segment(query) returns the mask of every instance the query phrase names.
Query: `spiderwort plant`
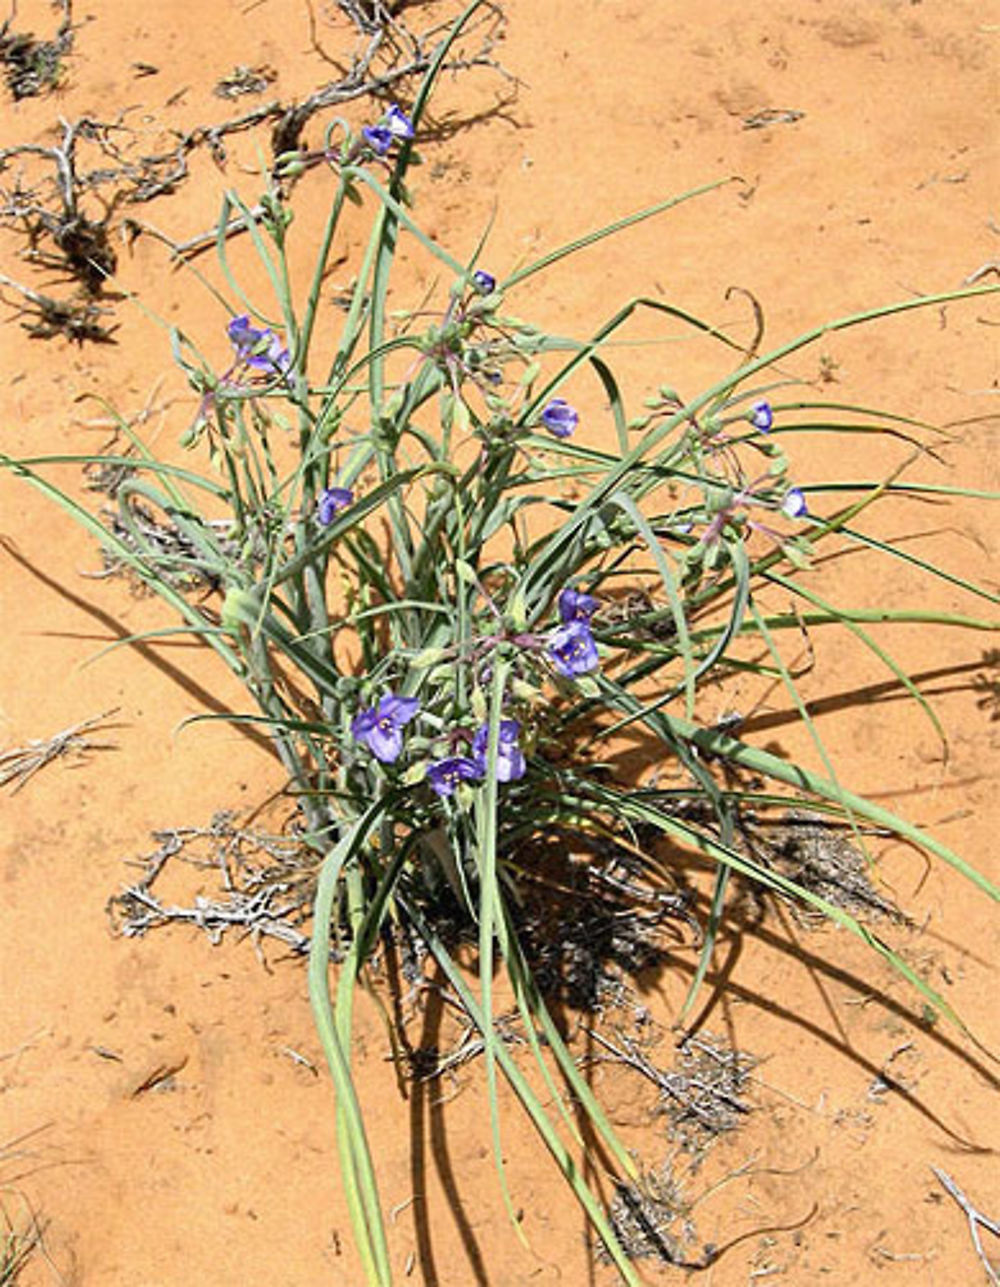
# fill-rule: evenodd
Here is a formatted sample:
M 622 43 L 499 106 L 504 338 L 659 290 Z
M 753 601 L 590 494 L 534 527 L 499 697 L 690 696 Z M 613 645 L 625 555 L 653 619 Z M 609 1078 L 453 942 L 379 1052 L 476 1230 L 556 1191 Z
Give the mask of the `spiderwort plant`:
M 773 413 L 771 405 L 767 400 L 758 400 L 752 404 L 749 418 L 753 426 L 762 432 L 766 433 L 770 431 L 773 425 Z
M 566 587 L 560 593 L 558 599 L 558 609 L 561 620 L 565 623 L 577 621 L 589 623 L 598 607 L 598 602 L 594 596 L 573 587 Z
M 725 874 L 736 869 L 766 889 L 804 901 L 859 935 L 901 969 L 932 1007 L 954 1019 L 948 1004 L 842 910 L 757 861 L 739 845 L 737 821 L 773 801 L 807 801 L 852 824 L 865 820 L 937 856 L 995 899 L 999 892 L 977 871 L 927 833 L 815 771 L 697 722 L 697 697 L 728 660 L 786 686 L 790 707 L 810 715 L 780 648 L 781 632 L 843 624 L 936 721 L 925 699 L 885 645 L 864 633 L 856 605 L 844 612 L 799 575 L 799 533 L 771 532 L 764 518 L 804 526 L 812 543 L 863 542 L 865 509 L 907 489 L 903 480 L 866 479 L 848 508 L 812 515 L 771 430 L 774 369 L 810 342 L 869 318 L 846 317 L 754 358 L 699 318 L 695 328 L 727 345 L 716 383 L 687 399 L 663 384 L 631 421 L 607 346 L 636 311 L 679 313 L 649 300 L 628 303 L 593 335 L 567 341 L 506 313 L 505 297 L 547 264 L 599 239 L 594 234 L 500 278 L 454 257 L 425 234 L 408 204 L 403 179 L 430 88 L 450 45 L 443 41 L 410 115 L 393 106 L 359 131 L 342 122 L 317 153 L 293 154 L 282 171 L 330 185 L 330 211 L 307 292 L 294 298 L 287 263 L 291 213 L 279 188 L 269 191 L 259 213 L 234 195 L 222 210 L 222 227 L 235 207 L 252 233 L 278 298 L 254 316 L 281 316 L 280 333 L 235 313 L 227 328 L 234 365 L 220 378 L 177 340 L 177 356 L 202 399 L 199 416 L 209 430 L 184 436 L 192 455 L 207 436 L 212 463 L 179 471 L 144 448 L 119 489 L 112 531 L 38 473 L 35 461 L 3 461 L 62 504 L 151 587 L 247 686 L 290 780 L 319 863 L 308 987 L 334 1084 L 341 1171 L 365 1281 L 389 1284 L 388 1237 L 351 1067 L 351 993 L 382 936 L 401 923 L 421 937 L 482 1037 L 496 1161 L 506 1193 L 495 1077 L 505 1076 L 627 1284 L 639 1281 L 562 1127 L 497 1031 L 492 1005 L 493 962 L 500 956 L 535 1059 L 548 1085 L 560 1079 L 623 1177 L 637 1173 L 542 998 L 520 947 L 517 872 L 531 838 L 561 833 L 578 846 L 591 826 L 625 839 L 640 826 L 718 865 L 717 916 L 724 914 Z M 680 810 L 671 792 L 587 772 L 577 748 L 583 736 L 599 743 L 636 722 L 686 774 L 681 794 L 704 807 Z M 442 295 L 394 331 L 386 306 L 401 228 L 433 260 Z M 342 210 L 359 196 L 371 214 L 370 237 L 345 314 L 329 312 L 324 287 Z M 454 890 L 480 948 L 479 989 L 471 988 L 430 908 L 441 886 Z M 581 385 L 591 370 L 610 408 L 604 447 L 573 442 L 581 417 L 572 403 L 547 391 Z M 993 619 L 878 608 L 878 621 L 935 621 L 995 630 Z M 782 408 L 782 437 L 831 421 L 831 408 L 803 400 L 794 419 Z M 142 506 L 172 516 L 177 540 L 168 550 L 139 521 Z M 177 590 L 177 567 L 195 570 L 220 593 L 205 600 Z M 330 997 L 329 958 L 334 927 L 346 951 L 335 1001 Z M 925 562 L 918 566 L 981 599 L 990 594 Z M 666 200 L 603 231 L 608 234 L 697 194 Z M 987 292 L 972 288 L 903 305 L 921 308 Z M 716 938 L 714 911 L 692 998 Z M 292 466 L 279 465 L 272 443 L 280 438 L 294 454 Z M 332 351 L 316 357 L 314 337 L 327 331 Z M 891 561 L 893 548 L 873 539 L 869 546 Z M 214 518 L 221 505 L 233 515 L 223 529 Z M 625 579 L 638 558 L 636 595 Z M 663 879 L 655 857 L 644 874 Z M 752 638 L 757 660 L 739 648 Z
M 557 628 L 550 637 L 547 644 L 546 653 L 557 672 L 564 677 L 572 679 L 589 673 L 598 667 L 600 658 L 588 621 L 575 619 Z
M 781 511 L 788 519 L 798 519 L 806 516 L 808 512 L 807 502 L 801 489 L 792 486 L 786 493 L 781 503 Z

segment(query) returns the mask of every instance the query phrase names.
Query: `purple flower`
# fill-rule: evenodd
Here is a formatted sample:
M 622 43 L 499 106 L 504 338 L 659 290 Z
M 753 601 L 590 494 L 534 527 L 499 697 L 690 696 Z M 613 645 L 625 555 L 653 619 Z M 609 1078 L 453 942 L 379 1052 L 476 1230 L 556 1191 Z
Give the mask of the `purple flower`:
M 395 763 L 402 751 L 402 727 L 416 715 L 420 704 L 417 698 L 398 697 L 390 693 L 381 699 L 376 707 L 363 711 L 352 721 L 351 730 L 355 739 L 369 748 L 381 763 Z
M 412 139 L 414 135 L 414 128 L 411 120 L 396 104 L 392 104 L 387 111 L 382 123 L 384 127 L 388 129 L 393 138 L 404 139 Z
M 278 337 L 271 332 L 266 350 L 262 353 L 254 355 L 248 358 L 248 364 L 252 367 L 272 373 L 276 370 L 287 376 L 291 366 L 291 358 L 288 348 L 283 345 Z
M 516 719 L 500 720 L 496 764 L 496 779 L 501 782 L 508 782 L 520 779 L 526 771 L 525 757 L 518 744 L 520 725 Z M 477 731 L 473 740 L 473 757 L 481 775 L 486 773 L 490 729 L 489 724 L 484 724 Z
M 773 414 L 771 406 L 766 400 L 760 400 L 753 404 L 750 411 L 750 419 L 755 428 L 766 433 L 771 429 L 773 422 Z
M 807 502 L 800 488 L 793 487 L 788 490 L 781 504 L 781 512 L 790 519 L 796 519 L 806 516 L 808 512 Z
M 561 620 L 565 623 L 576 621 L 589 622 L 598 605 L 595 597 L 567 586 L 560 594 L 558 600 L 558 609 Z
M 394 140 L 394 133 L 389 125 L 381 123 L 372 126 L 363 126 L 362 135 L 377 156 L 384 157 L 388 152 Z
M 483 295 L 489 295 L 496 289 L 496 280 L 494 276 L 484 270 L 477 270 L 472 275 L 472 281 L 473 285 L 478 292 Z
M 353 492 L 349 489 L 341 487 L 325 488 L 320 492 L 317 502 L 317 516 L 319 523 L 323 526 L 328 526 L 332 521 L 335 515 L 352 504 L 354 499 Z
M 475 760 L 461 756 L 453 756 L 431 763 L 428 767 L 426 777 L 432 788 L 439 797 L 451 796 L 462 782 L 478 779 L 483 772 Z
M 238 357 L 243 358 L 256 344 L 264 335 L 263 331 L 250 325 L 249 315 L 241 315 L 232 317 L 227 327 L 227 334 L 236 351 Z
M 579 421 L 579 416 L 576 410 L 562 398 L 554 398 L 546 405 L 541 414 L 541 421 L 544 427 L 555 436 L 562 439 L 570 437 L 573 433 Z
M 269 328 L 259 328 L 252 326 L 248 314 L 233 317 L 227 327 L 227 334 L 234 347 L 237 359 L 253 369 L 262 370 L 273 374 L 276 370 L 286 374 L 290 366 L 290 354 L 278 336 Z
M 546 650 L 556 670 L 567 678 L 573 678 L 595 669 L 599 664 L 599 655 L 587 621 L 575 620 L 556 629 L 550 637 Z
M 395 104 L 391 104 L 381 121 L 374 125 L 362 127 L 363 137 L 377 156 L 384 157 L 389 151 L 395 140 L 408 140 L 414 138 L 414 131 L 411 119 Z

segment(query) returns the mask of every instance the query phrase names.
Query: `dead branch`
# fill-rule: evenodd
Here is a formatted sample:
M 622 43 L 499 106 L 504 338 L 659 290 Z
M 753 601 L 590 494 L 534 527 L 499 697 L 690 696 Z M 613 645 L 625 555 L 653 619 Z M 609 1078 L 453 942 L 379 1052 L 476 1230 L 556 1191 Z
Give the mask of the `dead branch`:
M 982 1227 L 995 1237 L 1000 1238 L 1000 1223 L 988 1217 L 976 1208 L 952 1178 L 939 1167 L 931 1167 L 934 1175 L 966 1215 L 974 1248 L 993 1287 L 1000 1287 L 1000 1277 L 985 1253 L 979 1232 Z
M 110 749 L 109 744 L 94 742 L 84 735 L 95 729 L 117 712 L 118 708 L 114 708 L 96 717 L 92 717 L 68 728 L 47 739 L 33 740 L 23 747 L 10 749 L 0 754 L 0 787 L 15 783 L 11 794 L 16 793 L 40 770 L 57 759 L 72 752 L 78 754 L 99 749 Z
M 117 931 L 127 937 L 140 937 L 152 929 L 171 923 L 189 923 L 207 934 L 213 944 L 219 944 L 227 930 L 237 930 L 259 942 L 261 937 L 277 938 L 299 955 L 308 952 L 310 937 L 297 927 L 306 919 L 311 903 L 314 863 L 298 836 L 278 836 L 238 827 L 235 813 L 224 811 L 216 814 L 208 827 L 182 827 L 153 832 L 159 848 L 140 860 L 144 876 L 109 899 L 108 910 Z M 218 871 L 226 896 L 220 899 L 197 895 L 189 906 L 166 903 L 152 889 L 174 858 L 201 869 Z M 199 857 L 198 844 L 208 852 Z

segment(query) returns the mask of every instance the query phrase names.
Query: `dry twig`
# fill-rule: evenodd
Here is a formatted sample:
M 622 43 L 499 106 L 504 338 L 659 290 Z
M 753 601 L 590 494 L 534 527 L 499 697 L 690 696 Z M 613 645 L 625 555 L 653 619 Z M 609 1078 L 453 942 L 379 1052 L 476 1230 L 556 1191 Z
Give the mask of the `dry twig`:
M 1000 1277 L 985 1253 L 980 1236 L 980 1228 L 985 1229 L 995 1237 L 1000 1238 L 1000 1223 L 986 1216 L 975 1207 L 957 1184 L 948 1174 L 938 1167 L 931 1167 L 934 1175 L 966 1215 L 973 1244 L 989 1280 L 993 1287 L 1000 1287 Z
M 0 787 L 15 783 L 12 793 L 19 791 L 39 770 L 69 752 L 80 754 L 90 750 L 110 749 L 110 744 L 94 742 L 85 736 L 86 732 L 94 729 L 117 712 L 118 708 L 114 708 L 102 714 L 83 721 L 45 740 L 32 740 L 25 747 L 15 748 L 0 753 Z
M 277 938 L 301 955 L 308 951 L 310 938 L 297 927 L 308 915 L 315 867 L 298 837 L 271 835 L 238 827 L 233 812 L 219 812 L 207 828 L 186 827 L 153 832 L 159 848 L 139 861 L 145 870 L 142 879 L 111 898 L 107 907 L 118 931 L 127 937 L 140 937 L 149 930 L 171 922 L 188 923 L 204 931 L 213 943 L 219 943 L 228 929 L 242 930 L 257 940 L 262 936 Z M 163 902 L 152 890 L 168 863 L 176 857 L 192 866 L 219 871 L 226 897 L 218 899 L 197 895 L 189 907 Z M 203 858 L 186 849 L 200 842 L 209 849 Z

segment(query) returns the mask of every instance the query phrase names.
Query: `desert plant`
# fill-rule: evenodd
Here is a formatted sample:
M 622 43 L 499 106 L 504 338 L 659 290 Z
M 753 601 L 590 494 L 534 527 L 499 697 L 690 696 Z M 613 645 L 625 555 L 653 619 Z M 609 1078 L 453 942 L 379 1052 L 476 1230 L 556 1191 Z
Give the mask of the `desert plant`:
M 853 483 L 847 504 L 796 475 L 781 444 L 815 427 L 900 437 L 919 454 L 929 427 L 862 408 L 793 395 L 775 365 L 830 333 L 915 308 L 987 293 L 989 286 L 910 301 L 824 324 L 764 354 L 663 300 L 633 299 L 583 341 L 550 335 L 509 313 L 508 300 L 554 261 L 717 186 L 669 199 L 509 273 L 451 255 L 420 230 L 403 185 L 436 72 L 475 1 L 441 44 L 415 103 L 357 131 L 338 119 L 319 151 L 287 153 L 255 210 L 232 194 L 219 217 L 221 231 L 241 218 L 272 284 L 274 303 L 265 311 L 249 300 L 230 270 L 222 231 L 217 246 L 228 290 L 229 361 L 221 375 L 180 328 L 170 330 L 174 355 L 200 399 L 182 442 L 214 463 L 208 470 L 159 461 L 124 420 L 129 452 L 2 461 L 59 503 L 177 612 L 181 622 L 153 634 L 194 633 L 243 681 L 258 710 L 238 717 L 268 726 L 319 865 L 308 976 L 314 1016 L 334 1081 L 340 1168 L 367 1281 L 390 1281 L 385 1229 L 350 1061 L 353 992 L 382 934 L 403 923 L 427 945 L 482 1037 L 497 1167 L 506 1203 L 496 1083 L 506 1077 L 627 1282 L 638 1281 L 576 1159 L 581 1140 L 567 1103 L 582 1105 L 600 1141 L 627 1177 L 636 1171 L 566 1045 L 534 977 L 518 931 L 519 858 L 537 835 L 630 837 L 654 832 L 714 863 L 718 875 L 687 1010 L 706 973 L 732 872 L 817 908 L 889 960 L 936 1010 L 958 1022 L 946 1003 L 869 927 L 753 856 L 738 841 L 741 817 L 803 802 L 855 829 L 874 823 L 948 863 L 995 900 L 999 891 L 971 865 L 921 829 L 840 785 L 778 642 L 783 632 L 837 625 L 868 646 L 935 725 L 938 719 L 910 677 L 868 629 L 875 622 L 916 622 L 995 631 L 996 619 L 915 610 L 840 609 L 807 573 L 820 546 L 868 547 L 996 605 L 993 593 L 864 532 L 865 512 L 899 493 L 944 496 L 957 489 L 893 477 Z M 694 398 L 660 386 L 632 420 L 612 362 L 613 340 L 631 317 L 645 312 L 667 316 L 720 343 L 731 365 Z M 699 690 L 727 667 L 778 678 L 827 764 L 824 774 L 749 745 L 728 728 L 698 722 Z M 329 214 L 305 300 L 293 297 L 287 263 L 291 216 L 280 179 L 313 169 L 333 186 Z M 347 203 L 365 203 L 372 227 L 338 339 L 325 354 L 319 342 L 324 272 Z M 640 787 L 616 779 L 594 756 L 627 726 L 638 726 L 684 769 L 683 785 Z M 430 255 L 451 281 L 443 301 L 391 318 L 386 302 L 401 234 Z M 49 480 L 43 466 L 74 461 L 117 469 L 114 530 Z M 537 1068 L 557 1109 L 547 1110 L 493 1023 L 496 966 L 504 966 Z M 589 371 L 607 403 L 611 448 L 585 444 L 574 402 Z M 476 978 L 458 966 L 453 942 L 434 918 L 443 900 L 460 911 L 479 948 Z M 654 883 L 668 877 L 653 847 L 634 845 Z M 776 586 L 796 607 L 775 612 L 767 597 Z M 332 947 L 341 959 L 334 997 L 329 976 Z M 216 593 L 190 595 L 192 581 Z

